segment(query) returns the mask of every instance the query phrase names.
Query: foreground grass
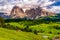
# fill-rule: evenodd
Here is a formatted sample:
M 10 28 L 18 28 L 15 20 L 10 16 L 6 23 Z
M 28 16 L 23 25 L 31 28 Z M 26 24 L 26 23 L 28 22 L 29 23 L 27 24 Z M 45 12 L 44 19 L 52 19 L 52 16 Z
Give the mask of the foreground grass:
M 26 32 L 19 31 L 6 29 L 4 28 L 0 28 L 0 40 L 47 40 L 49 39 L 44 39 L 42 36 L 33 34 L 34 33 Z
M 50 40 L 51 39 L 55 37 L 55 36 L 59 36 L 60 34 L 60 29 L 57 29 L 52 26 L 59 26 L 60 28 L 60 22 L 51 22 L 47 24 L 45 23 L 40 23 L 42 24 L 38 23 L 40 24 L 35 24 L 34 22 L 30 21 L 23 21 L 21 22 L 9 22 L 8 24 L 12 25 L 16 27 L 16 26 L 22 29 L 23 29 L 28 25 L 29 25 L 29 29 L 32 30 L 33 33 L 36 29 L 38 32 L 39 30 L 38 35 L 44 36 L 48 36 Z
M 56 37 L 54 36 L 59 36 L 60 34 L 60 19 L 58 17 L 58 19 L 51 17 L 50 18 L 46 18 L 34 20 L 24 20 L 16 19 L 18 20 L 12 19 L 12 21 L 9 20 L 5 23 L 11 25 L 13 26 L 11 27 L 16 27 L 21 28 L 18 30 L 22 30 L 21 29 L 25 31 L 26 32 L 27 31 L 28 32 L 32 32 L 33 33 L 37 31 L 37 35 L 38 33 L 37 37 L 38 35 L 42 37 L 45 36 L 49 37 L 47 38 L 46 39 L 47 40 L 52 40 L 52 38 Z M 45 39 L 41 38 L 43 39 L 40 39 L 38 36 L 39 40 L 45 40 Z M 29 28 L 26 28 L 27 27 Z M 50 39 L 48 39 L 48 38 L 49 38 Z M 35 40 L 35 39 L 34 38 L 34 40 Z

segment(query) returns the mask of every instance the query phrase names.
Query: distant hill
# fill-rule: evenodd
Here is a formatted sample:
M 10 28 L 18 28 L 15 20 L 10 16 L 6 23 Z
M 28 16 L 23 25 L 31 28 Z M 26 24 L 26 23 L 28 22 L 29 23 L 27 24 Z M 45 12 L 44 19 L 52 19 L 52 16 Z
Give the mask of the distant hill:
M 8 16 L 7 13 L 0 12 L 0 16 L 3 18 L 10 18 L 9 14 Z

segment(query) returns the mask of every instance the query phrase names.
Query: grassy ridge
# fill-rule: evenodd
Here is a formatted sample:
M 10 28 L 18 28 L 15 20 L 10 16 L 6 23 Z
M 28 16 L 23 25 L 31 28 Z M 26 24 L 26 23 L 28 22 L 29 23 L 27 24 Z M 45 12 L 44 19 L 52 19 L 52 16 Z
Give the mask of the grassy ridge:
M 52 40 L 52 38 L 56 37 L 54 36 L 59 36 L 60 34 L 60 19 L 58 17 L 56 20 L 56 17 L 51 17 L 53 16 L 49 17 L 44 18 L 46 17 L 44 17 L 36 20 L 32 20 L 20 19 L 9 19 L 5 20 L 4 26 L 2 25 L 1 25 L 0 30 L 0 40 Z M 0 23 L 3 24 L 2 22 L 4 21 L 0 20 L 3 21 Z
M 12 25 L 16 27 L 17 26 L 19 28 L 23 29 L 27 26 L 29 26 L 28 30 L 33 30 L 30 32 L 34 32 L 35 30 L 40 32 L 36 32 L 38 33 L 38 35 L 44 36 L 48 36 L 50 40 L 51 39 L 55 37 L 55 36 L 59 36 L 60 34 L 60 28 L 59 30 L 60 26 L 60 22 L 49 22 L 48 24 L 46 23 L 40 23 L 39 21 L 35 22 L 37 21 L 30 21 L 24 20 L 26 21 L 18 22 L 10 22 L 6 23 Z M 41 40 L 43 40 L 42 38 Z M 47 39 L 47 38 L 46 37 L 46 39 Z
M 38 24 L 34 23 L 31 21 L 32 22 L 27 21 L 24 21 L 20 22 L 9 22 L 8 24 L 19 27 L 20 28 L 26 28 L 24 27 L 29 26 L 29 29 L 33 30 L 32 31 L 36 30 L 41 32 L 44 33 L 42 32 L 47 33 L 51 32 L 53 34 L 58 34 L 58 31 L 60 34 L 60 28 L 59 30 L 60 26 L 60 23 L 59 22 L 51 23 L 51 22 L 48 24 L 44 23 Z M 29 23 L 28 24 L 28 22 L 29 22 Z M 56 28 L 55 29 L 55 27 L 56 27 Z
M 43 36 L 36 35 L 32 33 L 28 32 L 25 32 L 13 30 L 9 30 L 4 28 L 0 28 L 0 40 L 41 40 L 39 39 L 44 40 L 42 37 Z

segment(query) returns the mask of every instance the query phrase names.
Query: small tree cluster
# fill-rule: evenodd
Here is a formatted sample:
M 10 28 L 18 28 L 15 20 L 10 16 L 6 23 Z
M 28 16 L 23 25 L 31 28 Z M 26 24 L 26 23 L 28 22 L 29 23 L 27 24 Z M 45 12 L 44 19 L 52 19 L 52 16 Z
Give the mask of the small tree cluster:
M 27 26 L 24 28 L 24 32 L 25 31 L 29 32 L 29 26 Z
M 5 25 L 4 18 L 0 17 L 0 27 L 1 27 Z
M 60 26 L 56 25 L 54 26 L 53 27 L 53 28 L 58 29 L 60 29 Z
M 21 29 L 16 26 L 12 26 L 14 25 L 6 24 L 8 25 L 4 25 L 3 28 L 5 28 L 13 30 L 19 30 Z

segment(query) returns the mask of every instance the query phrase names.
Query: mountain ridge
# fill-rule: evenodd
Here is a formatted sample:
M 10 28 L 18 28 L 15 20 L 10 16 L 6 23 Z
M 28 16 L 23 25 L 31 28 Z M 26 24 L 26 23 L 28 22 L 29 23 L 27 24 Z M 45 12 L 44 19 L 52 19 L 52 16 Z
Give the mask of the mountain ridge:
M 41 8 L 42 7 L 32 8 L 28 9 L 28 7 L 25 11 L 25 13 L 23 9 L 17 6 L 14 6 L 10 13 L 10 16 L 13 18 L 25 18 L 25 17 L 29 19 L 35 19 L 40 17 L 49 16 L 54 16 L 55 14 L 56 13 L 49 12 Z

